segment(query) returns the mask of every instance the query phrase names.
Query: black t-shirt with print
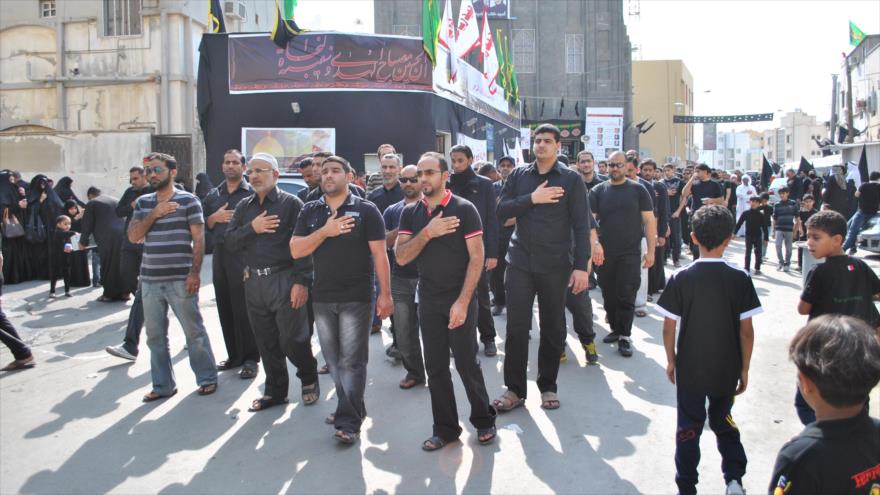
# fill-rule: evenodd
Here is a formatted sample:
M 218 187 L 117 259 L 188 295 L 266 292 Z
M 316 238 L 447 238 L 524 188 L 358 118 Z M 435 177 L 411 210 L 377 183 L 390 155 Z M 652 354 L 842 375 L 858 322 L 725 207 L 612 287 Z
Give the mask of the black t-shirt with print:
M 802 300 L 812 305 L 808 319 L 826 314 L 837 313 L 862 319 L 875 327 L 880 325 L 880 316 L 872 299 L 873 295 L 880 293 L 880 280 L 874 271 L 862 260 L 846 255 L 827 257 L 824 263 L 818 264 L 808 275 L 805 287 L 801 296 Z
M 740 321 L 761 312 L 762 308 L 751 279 L 748 274 L 718 258 L 702 258 L 675 272 L 671 277 L 657 304 L 660 313 L 679 322 L 676 357 L 676 386 L 693 393 L 717 396 L 731 396 L 735 393 L 742 368 L 742 353 L 740 337 Z

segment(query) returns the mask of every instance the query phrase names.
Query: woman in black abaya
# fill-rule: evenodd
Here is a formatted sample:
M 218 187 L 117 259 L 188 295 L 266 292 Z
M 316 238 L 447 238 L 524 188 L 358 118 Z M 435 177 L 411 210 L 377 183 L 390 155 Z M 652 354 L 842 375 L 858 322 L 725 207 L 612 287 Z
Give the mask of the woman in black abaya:
M 44 174 L 39 174 L 32 179 L 27 194 L 27 212 L 25 220 L 32 215 L 38 215 L 46 227 L 47 231 L 47 239 L 39 243 L 28 243 L 28 252 L 32 269 L 31 279 L 48 279 L 49 272 L 52 268 L 49 253 L 49 247 L 54 236 L 56 220 L 57 216 L 63 213 L 63 203 L 54 190 L 50 187 L 48 178 Z
M 72 200 L 81 208 L 85 208 L 85 203 L 80 200 L 72 190 L 72 183 L 73 181 L 70 177 L 66 176 L 58 181 L 54 188 L 55 191 L 62 203 L 66 203 L 67 201 Z
M 14 284 L 32 279 L 31 272 L 30 258 L 27 252 L 28 245 L 23 237 L 7 238 L 4 233 L 2 241 L 2 252 L 4 260 L 3 269 L 3 277 L 6 284 Z M 20 224 L 24 226 L 24 218 L 27 204 L 24 196 L 20 194 L 18 186 L 12 180 L 10 171 L 2 171 L 0 175 L 0 219 L 11 218 L 17 219 Z

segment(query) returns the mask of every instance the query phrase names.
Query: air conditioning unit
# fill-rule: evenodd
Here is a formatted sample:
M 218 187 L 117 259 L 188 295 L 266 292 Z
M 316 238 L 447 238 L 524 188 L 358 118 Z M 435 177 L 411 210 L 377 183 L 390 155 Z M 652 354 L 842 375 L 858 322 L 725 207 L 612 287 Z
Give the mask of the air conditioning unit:
M 234 18 L 241 20 L 246 19 L 246 7 L 243 2 L 235 1 L 225 1 L 223 5 L 223 10 L 225 15 Z

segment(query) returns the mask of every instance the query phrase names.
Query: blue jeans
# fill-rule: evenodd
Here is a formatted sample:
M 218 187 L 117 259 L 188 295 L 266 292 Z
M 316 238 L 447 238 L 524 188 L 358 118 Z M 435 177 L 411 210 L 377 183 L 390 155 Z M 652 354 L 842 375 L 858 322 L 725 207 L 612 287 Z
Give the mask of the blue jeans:
M 848 232 L 845 240 L 843 246 L 844 251 L 854 248 L 856 243 L 858 234 L 860 233 L 864 226 L 870 218 L 869 216 L 860 210 L 857 210 L 849 220 L 848 223 Z
M 139 286 L 135 292 L 127 323 L 123 346 L 126 351 L 137 357 L 139 350 L 140 333 L 144 325 L 144 315 L 142 291 Z
M 170 395 L 176 387 L 168 340 L 168 307 L 172 310 L 183 328 L 191 367 L 200 386 L 217 384 L 217 370 L 209 339 L 198 306 L 198 294 L 188 294 L 183 280 L 156 282 L 141 281 L 141 289 L 146 330 L 147 344 L 151 352 L 151 374 L 154 392 L 159 395 Z
M 314 302 L 313 305 L 321 349 L 335 385 L 338 402 L 335 414 L 335 429 L 350 433 L 359 433 L 361 425 L 366 415 L 364 396 L 369 348 L 368 344 L 374 304 L 367 302 L 324 303 Z

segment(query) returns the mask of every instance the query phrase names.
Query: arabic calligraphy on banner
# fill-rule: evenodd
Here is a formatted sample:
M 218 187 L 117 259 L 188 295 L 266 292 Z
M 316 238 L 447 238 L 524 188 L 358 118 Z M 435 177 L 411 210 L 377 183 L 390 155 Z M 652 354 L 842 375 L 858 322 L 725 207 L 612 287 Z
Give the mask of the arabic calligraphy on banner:
M 432 91 L 433 87 L 431 61 L 425 56 L 420 39 L 343 33 L 316 33 L 300 34 L 289 42 L 286 49 L 278 48 L 265 34 L 232 36 L 228 37 L 229 89 L 231 94 L 271 92 L 354 89 L 363 90 L 377 90 Z

